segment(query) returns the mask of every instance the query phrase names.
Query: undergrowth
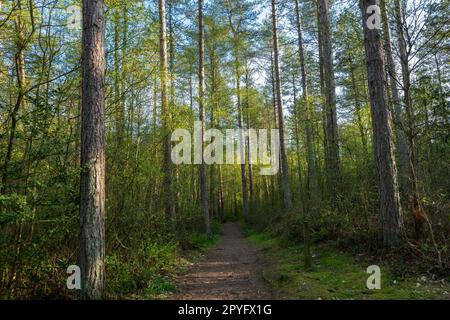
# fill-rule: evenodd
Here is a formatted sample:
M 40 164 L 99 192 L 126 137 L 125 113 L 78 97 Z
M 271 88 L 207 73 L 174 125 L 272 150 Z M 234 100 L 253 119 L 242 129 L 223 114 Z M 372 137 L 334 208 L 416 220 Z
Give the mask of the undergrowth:
M 267 262 L 264 268 L 263 277 L 268 283 L 278 299 L 359 299 L 363 300 L 370 299 L 450 299 L 450 287 L 448 278 L 430 278 L 425 276 L 399 277 L 392 272 L 390 266 L 377 261 L 381 270 L 381 290 L 368 290 L 365 283 L 370 275 L 365 272 L 368 266 L 374 264 L 369 256 L 355 256 L 340 250 L 335 243 L 327 242 L 312 245 L 312 269 L 305 270 L 304 266 L 302 246 L 286 239 L 285 237 L 277 237 L 272 234 L 246 229 L 248 239 L 262 248 Z
M 176 290 L 176 285 L 173 280 L 173 275 L 185 271 L 190 262 L 197 260 L 203 251 L 214 245 L 217 241 L 219 236 L 220 228 L 220 224 L 214 224 L 212 229 L 212 234 L 207 236 L 199 232 L 192 232 L 180 233 L 175 240 L 168 243 L 156 243 L 158 242 L 147 243 L 141 242 L 141 246 L 132 252 L 125 252 L 120 255 L 119 254 L 107 255 L 106 262 L 106 267 L 107 277 L 106 286 L 107 297 L 111 299 L 158 299 L 163 298 L 172 292 Z

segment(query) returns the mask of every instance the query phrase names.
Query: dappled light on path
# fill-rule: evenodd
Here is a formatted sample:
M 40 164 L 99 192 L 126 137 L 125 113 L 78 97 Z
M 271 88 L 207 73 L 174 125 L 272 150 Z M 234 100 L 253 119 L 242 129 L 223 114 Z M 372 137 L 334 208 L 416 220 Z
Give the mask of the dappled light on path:
M 261 276 L 261 267 L 262 259 L 260 251 L 245 238 L 239 224 L 235 223 L 228 223 L 223 226 L 223 235 L 218 245 L 206 254 L 204 260 L 194 265 L 186 274 L 179 277 L 178 281 L 178 290 L 170 299 L 198 300 L 211 299 L 266 299 L 270 298 L 268 290 Z

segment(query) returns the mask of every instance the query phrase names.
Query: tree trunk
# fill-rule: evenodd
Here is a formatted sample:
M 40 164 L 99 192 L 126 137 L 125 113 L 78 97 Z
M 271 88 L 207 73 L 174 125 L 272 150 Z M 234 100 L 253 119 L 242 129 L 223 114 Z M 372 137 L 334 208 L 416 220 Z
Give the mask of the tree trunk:
M 170 102 L 171 108 L 173 108 L 175 103 L 175 73 L 174 68 L 175 54 L 174 41 L 173 18 L 173 0 L 169 0 L 168 4 L 169 6 L 169 53 L 170 87 Z
M 225 200 L 224 196 L 223 183 L 222 166 L 220 165 L 218 166 L 219 174 L 219 215 L 222 222 L 225 222 Z
M 379 195 L 382 237 L 384 245 L 389 246 L 398 245 L 401 241 L 403 229 L 402 215 L 397 180 L 397 170 L 394 155 L 394 148 L 392 140 L 391 117 L 388 106 L 387 82 L 385 69 L 381 30 L 377 29 L 369 29 L 367 23 L 370 13 L 367 13 L 367 8 L 372 5 L 379 5 L 379 0 L 361 0 L 360 4 L 362 12 L 362 20 L 364 32 L 364 40 L 366 55 L 366 61 L 368 73 L 368 83 L 371 107 L 375 157 L 379 181 Z
M 241 163 L 241 170 L 242 190 L 242 194 L 244 220 L 245 218 L 246 220 L 249 214 L 248 203 L 248 195 L 247 180 L 246 165 L 244 159 L 244 163 Z M 243 130 L 243 113 L 241 99 L 240 80 L 239 65 L 237 61 L 236 62 L 235 70 L 236 76 L 237 99 L 238 115 L 238 123 L 239 129 Z M 243 133 L 241 131 L 240 136 L 240 148 L 239 153 L 240 151 L 240 157 L 245 159 L 245 142 Z M 238 56 L 235 58 L 238 59 Z
M 203 6 L 203 0 L 198 0 L 199 38 L 199 112 L 199 116 L 201 124 L 201 148 L 200 148 L 202 156 L 201 155 L 202 162 L 200 165 L 200 187 L 202 207 L 203 212 L 205 221 L 205 232 L 208 236 L 211 232 L 210 226 L 209 207 L 206 174 L 206 165 L 203 160 L 203 145 L 205 130 L 205 118 L 204 95 L 205 80 L 204 77 L 205 72 L 204 69 L 204 29 Z
M 293 206 L 292 203 L 292 198 L 289 179 L 288 170 L 284 132 L 284 125 L 283 108 L 281 87 L 280 72 L 279 60 L 278 37 L 278 31 L 276 11 L 276 5 L 275 0 L 271 0 L 272 8 L 273 39 L 274 57 L 274 68 L 276 96 L 278 119 L 280 143 L 281 168 L 282 172 L 282 181 L 283 195 L 284 205 L 287 210 L 291 210 Z
M 399 184 L 402 192 L 406 192 L 407 188 L 408 174 L 408 148 L 406 139 L 401 101 L 399 92 L 398 83 L 400 80 L 398 76 L 393 56 L 393 52 L 390 28 L 386 4 L 386 0 L 380 0 L 381 12 L 381 17 L 383 24 L 383 29 L 384 47 L 386 56 L 387 68 L 389 76 L 389 83 L 391 95 L 391 101 L 397 144 L 397 151 L 399 163 Z
M 122 149 L 123 129 L 124 129 L 123 122 L 124 117 L 123 112 L 120 89 L 119 86 L 119 77 L 120 59 L 119 55 L 120 51 L 119 46 L 119 42 L 120 34 L 119 36 L 120 22 L 120 17 L 119 4 L 115 2 L 114 15 L 114 105 L 119 107 L 116 107 L 115 118 L 115 125 L 117 141 L 117 151 L 122 153 Z
M 121 86 L 120 90 L 121 94 L 121 97 L 119 105 L 119 119 L 121 129 L 123 136 L 119 138 L 123 140 L 119 143 L 122 143 L 125 137 L 123 132 L 126 125 L 125 117 L 126 103 L 127 103 L 126 96 L 126 87 L 127 65 L 127 53 L 128 31 L 128 19 L 127 4 L 127 0 L 123 0 L 122 4 L 123 8 L 123 18 L 122 41 L 122 55 Z
M 293 73 L 292 76 L 293 101 L 293 107 L 294 125 L 295 141 L 297 157 L 297 167 L 300 190 L 300 194 L 303 191 L 301 187 L 302 183 L 302 169 L 300 155 L 301 154 L 300 149 L 300 143 L 299 122 L 300 122 L 298 109 L 297 96 L 297 91 L 295 83 L 296 77 L 295 73 Z
M 159 3 L 160 29 L 160 59 L 161 93 L 161 114 L 163 146 L 163 171 L 164 175 L 163 182 L 163 199 L 167 220 L 171 226 L 175 217 L 173 196 L 172 191 L 172 168 L 170 144 L 170 106 L 168 102 L 167 77 L 167 52 L 166 29 L 166 20 L 165 16 L 166 12 L 165 5 L 165 0 L 160 0 Z
M 278 129 L 279 125 L 278 119 L 277 102 L 274 67 L 273 48 L 272 49 L 270 54 L 271 66 L 271 81 L 272 105 L 273 119 L 274 129 Z M 281 199 L 279 191 L 281 187 L 281 166 L 279 166 L 279 169 L 275 175 L 276 177 L 273 175 L 271 177 L 272 202 L 273 206 Z M 280 154 L 278 160 L 281 164 L 281 156 Z M 271 45 L 273 46 L 273 40 Z M 276 178 L 276 185 L 275 183 L 275 179 Z M 277 189 L 277 192 L 274 190 Z
M 249 183 L 249 196 L 250 204 L 251 206 L 254 200 L 254 193 L 253 170 L 253 166 L 251 162 L 251 156 L 252 158 L 251 149 L 251 143 L 249 135 L 246 142 L 247 144 L 248 173 Z M 250 103 L 249 98 L 249 70 L 247 58 L 246 59 L 246 66 L 245 70 L 246 70 L 245 76 L 246 94 L 246 125 L 247 129 L 251 129 L 250 116 L 249 112 L 250 108 L 249 103 Z
M 209 174 L 210 176 L 209 205 L 210 217 L 216 217 L 217 215 L 217 199 L 216 194 L 217 196 L 216 189 L 216 175 L 215 164 L 211 164 L 210 166 L 210 170 Z M 211 103 L 210 122 L 211 127 L 215 128 L 214 115 L 214 103 Z M 215 90 L 215 88 L 213 84 L 211 86 L 211 90 Z
M 235 64 L 236 92 L 237 99 L 238 119 L 238 123 L 239 129 L 243 130 L 243 115 L 241 99 L 241 88 L 240 79 L 241 75 L 240 72 L 239 57 L 238 30 L 236 30 L 233 24 L 232 17 L 232 8 L 231 1 L 227 0 L 226 4 L 229 24 L 233 37 L 233 47 L 235 59 Z M 242 199 L 243 211 L 244 219 L 247 219 L 249 213 L 248 206 L 247 176 L 246 169 L 245 160 L 244 163 L 241 163 L 241 170 L 242 192 Z M 240 158 L 245 157 L 244 137 L 242 134 L 239 138 L 241 143 L 240 144 Z
M 156 135 L 157 119 L 157 109 L 158 91 L 157 72 L 154 72 L 153 79 L 153 101 L 152 120 L 152 129 L 154 137 Z
M 409 57 L 404 34 L 404 19 L 400 0 L 395 0 L 395 14 L 398 40 L 402 73 L 404 96 L 404 102 L 406 114 L 407 137 L 409 145 L 409 169 L 410 195 L 409 199 L 410 203 L 410 208 L 415 224 L 415 228 L 416 238 L 420 238 L 423 234 L 423 227 L 426 220 L 423 210 L 419 193 L 416 167 L 417 159 L 417 152 L 415 140 L 415 128 L 413 104 L 411 94 L 411 84 L 409 62 Z
M 218 89 L 217 86 L 217 80 L 218 76 L 217 69 L 219 69 L 219 63 L 216 57 L 216 51 L 215 44 L 211 41 L 207 43 L 211 45 L 207 47 L 209 54 L 210 67 L 209 70 L 210 84 L 209 88 L 210 110 L 210 124 L 212 128 L 216 128 L 219 123 L 215 118 L 215 111 L 220 109 L 219 101 L 216 94 Z M 219 191 L 217 190 L 216 167 L 214 163 L 210 167 L 210 188 L 209 192 L 210 198 L 210 217 L 219 217 L 220 205 Z
M 307 161 L 306 197 L 306 200 L 304 204 L 303 221 L 304 252 L 305 266 L 307 268 L 311 267 L 310 241 L 309 236 L 310 234 L 308 221 L 309 219 L 309 213 L 313 205 L 316 205 L 317 190 L 316 185 L 316 178 L 314 160 L 314 154 L 311 131 L 311 111 L 308 92 L 308 82 L 305 63 L 302 27 L 302 22 L 300 10 L 299 0 L 295 0 L 296 18 L 297 26 L 298 42 L 300 63 L 302 82 L 302 97 L 305 108 L 305 121 Z
M 105 179 L 104 134 L 104 118 L 105 96 L 104 90 L 105 56 L 104 48 L 105 42 L 105 32 L 104 7 L 103 0 L 84 0 L 83 5 L 83 36 L 82 43 L 83 47 L 82 66 L 82 119 L 81 142 L 81 165 L 82 169 L 80 185 L 80 231 L 79 254 L 79 264 L 81 271 L 81 299 L 102 299 L 104 288 L 105 229 L 104 225 Z
M 336 107 L 335 86 L 332 45 L 329 15 L 329 7 L 328 0 L 319 0 L 318 7 L 319 12 L 318 17 L 319 32 L 321 41 L 322 58 L 323 86 L 323 90 L 325 101 L 325 109 L 326 127 L 325 131 L 326 145 L 326 162 L 328 182 L 329 191 L 331 196 L 333 206 L 337 206 L 340 181 L 340 164 L 339 155 L 338 132 Z

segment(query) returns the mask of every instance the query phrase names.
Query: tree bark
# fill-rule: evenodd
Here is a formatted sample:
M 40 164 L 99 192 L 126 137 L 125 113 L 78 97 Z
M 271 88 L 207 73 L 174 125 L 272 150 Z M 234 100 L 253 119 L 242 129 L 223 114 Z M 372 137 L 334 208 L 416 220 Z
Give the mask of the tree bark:
M 104 86 L 105 64 L 105 31 L 104 8 L 103 0 L 85 0 L 83 4 L 82 75 L 82 119 L 81 142 L 81 165 L 82 169 L 80 185 L 80 230 L 79 253 L 79 264 L 81 271 L 81 299 L 102 299 L 104 288 L 105 229 L 104 225 L 105 179 L 104 134 L 104 115 L 105 99 Z
M 372 123 L 374 135 L 374 149 L 379 181 L 379 195 L 382 238 L 384 245 L 389 246 L 393 246 L 398 245 L 401 241 L 403 229 L 402 213 L 401 208 L 397 180 L 397 170 L 394 155 L 394 148 L 392 140 L 391 115 L 388 106 L 387 81 L 385 69 L 381 30 L 377 29 L 369 29 L 367 22 L 371 13 L 367 13 L 367 8 L 372 5 L 379 5 L 379 0 L 360 0 L 360 5 L 362 13 L 362 21 L 364 33 L 364 42 L 366 54 L 366 61 L 368 73 L 368 83 L 372 116 Z

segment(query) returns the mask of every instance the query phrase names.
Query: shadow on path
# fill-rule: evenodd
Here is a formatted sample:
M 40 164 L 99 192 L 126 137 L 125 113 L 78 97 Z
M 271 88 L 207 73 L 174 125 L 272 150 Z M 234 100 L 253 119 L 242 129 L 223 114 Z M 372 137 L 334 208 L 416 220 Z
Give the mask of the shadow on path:
M 169 299 L 190 300 L 203 300 L 226 299 L 248 300 L 253 299 L 271 299 L 269 291 L 261 275 L 263 259 L 260 250 L 246 239 L 239 224 L 235 223 L 225 223 L 222 228 L 222 235 L 219 243 L 207 253 L 203 260 L 193 265 L 186 274 L 178 277 L 177 282 L 177 292 L 170 296 Z

